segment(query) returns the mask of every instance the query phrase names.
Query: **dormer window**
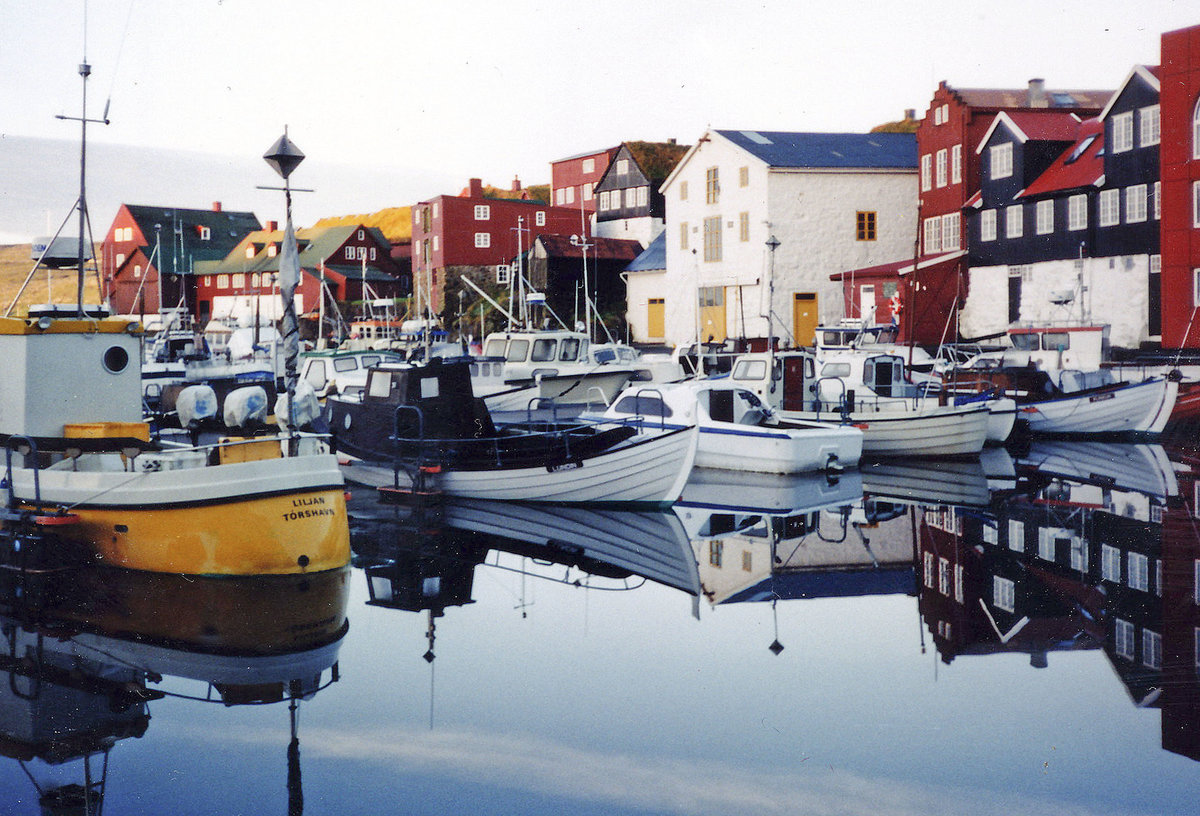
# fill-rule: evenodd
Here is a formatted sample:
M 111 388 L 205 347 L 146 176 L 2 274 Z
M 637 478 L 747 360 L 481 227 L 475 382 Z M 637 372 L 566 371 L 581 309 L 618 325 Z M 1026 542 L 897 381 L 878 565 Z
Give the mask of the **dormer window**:
M 1133 112 L 1130 111 L 1113 116 L 1111 120 L 1112 138 L 1111 149 L 1114 154 L 1133 150 Z
M 200 225 L 198 228 L 199 239 L 202 241 L 209 241 L 211 237 L 211 227 Z
M 365 240 L 365 231 L 361 229 L 357 233 L 357 240 L 361 241 Z
M 267 247 L 267 255 L 272 258 L 276 257 L 278 250 L 277 245 L 273 243 Z
M 1013 173 L 1013 146 L 1011 142 L 994 146 L 989 149 L 990 169 L 990 176 L 993 180 L 1011 177 Z
M 245 252 L 245 257 L 248 259 L 253 259 L 256 253 L 254 245 L 247 245 Z

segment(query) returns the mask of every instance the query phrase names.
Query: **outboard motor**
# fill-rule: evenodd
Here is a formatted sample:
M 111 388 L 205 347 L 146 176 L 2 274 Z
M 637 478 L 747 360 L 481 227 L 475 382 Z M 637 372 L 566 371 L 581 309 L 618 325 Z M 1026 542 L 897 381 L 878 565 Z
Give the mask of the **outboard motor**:
M 233 391 L 224 399 L 223 416 L 225 426 L 230 429 L 255 427 L 264 425 L 268 410 L 268 402 L 266 390 L 260 385 L 242 387 Z
M 321 417 L 322 408 L 313 388 L 306 380 L 299 380 L 295 389 L 295 402 L 294 417 L 297 428 L 303 428 L 314 425 Z M 281 430 L 289 430 L 288 419 L 288 394 L 284 391 L 279 394 L 276 401 L 275 408 L 276 421 Z
M 192 385 L 184 388 L 180 391 L 176 399 L 176 411 L 181 427 L 187 429 L 196 429 L 205 421 L 213 419 L 217 416 L 218 402 L 214 389 L 207 385 Z

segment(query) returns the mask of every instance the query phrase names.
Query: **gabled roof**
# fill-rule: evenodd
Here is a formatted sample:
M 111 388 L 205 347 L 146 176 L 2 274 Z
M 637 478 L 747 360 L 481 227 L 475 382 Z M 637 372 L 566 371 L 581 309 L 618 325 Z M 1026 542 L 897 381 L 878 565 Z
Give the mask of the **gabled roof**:
M 616 146 L 603 148 L 596 150 L 574 154 L 566 157 L 551 161 L 551 165 L 567 161 L 597 156 L 607 154 L 614 155 L 620 146 Z
M 623 144 L 644 174 L 651 183 L 660 182 L 668 177 L 674 168 L 690 148 L 673 142 L 664 143 L 641 141 L 630 141 Z
M 980 153 L 998 127 L 1005 126 L 1022 145 L 1031 140 L 1068 143 L 1074 140 L 1081 120 L 1075 113 L 1049 110 L 1025 110 L 998 113 L 981 139 L 975 153 Z
M 965 104 L 977 110 L 995 110 L 1031 108 L 1029 88 L 1009 89 L 954 88 L 942 83 L 947 91 L 955 95 Z M 1069 108 L 1098 111 L 1102 109 L 1112 94 L 1112 90 L 1044 90 L 1046 107 L 1056 109 Z
M 630 264 L 625 271 L 630 272 L 657 271 L 666 270 L 666 235 L 665 231 L 659 234 Z
M 312 227 L 317 228 L 351 225 L 378 228 L 391 244 L 410 243 L 412 234 L 412 221 L 411 206 L 397 206 L 383 209 L 374 213 L 328 217 L 318 220 Z
M 1076 141 L 1060 155 L 1051 166 L 1034 180 L 1018 197 L 1029 198 L 1062 191 L 1083 188 L 1096 185 L 1104 178 L 1103 146 L 1104 142 L 1104 122 L 1099 118 L 1092 118 L 1078 124 Z
M 763 161 L 771 168 L 833 168 L 858 169 L 917 168 L 917 151 L 915 133 L 809 133 L 737 130 L 716 130 L 718 134 Z
M 591 237 L 589 241 L 588 260 L 616 260 L 631 261 L 639 255 L 642 249 L 640 242 L 634 240 Z M 550 257 L 582 258 L 581 248 L 572 244 L 569 236 L 554 234 L 540 234 L 534 239 L 534 243 L 541 243 Z
M 244 272 L 278 271 L 280 256 L 278 250 L 284 238 L 284 230 L 258 230 L 250 234 L 227 254 L 215 270 L 223 273 Z M 362 268 L 352 262 L 346 263 L 340 259 L 334 259 L 335 263 L 327 263 L 361 225 L 341 225 L 326 227 L 314 227 L 296 230 L 300 267 L 312 270 L 324 264 L 331 266 Z M 367 228 L 368 232 L 376 242 L 386 257 L 390 258 L 390 244 L 378 228 Z M 245 258 L 246 245 L 254 245 L 256 252 L 253 258 Z M 272 245 L 277 247 L 277 253 L 272 257 L 266 248 Z
M 124 208 L 133 219 L 146 242 L 145 254 L 149 257 L 154 251 L 156 244 L 160 245 L 160 255 L 155 261 L 155 266 L 165 272 L 189 272 L 193 262 L 214 261 L 224 258 L 248 233 L 261 229 L 262 225 L 253 213 L 212 209 L 190 209 L 124 204 Z M 202 227 L 208 229 L 208 240 L 201 240 Z
M 1156 92 L 1160 91 L 1159 67 L 1139 65 L 1134 67 L 1119 86 L 1111 95 L 1109 100 L 1098 116 L 1102 119 L 1106 118 L 1119 97 L 1135 78 L 1140 79 Z

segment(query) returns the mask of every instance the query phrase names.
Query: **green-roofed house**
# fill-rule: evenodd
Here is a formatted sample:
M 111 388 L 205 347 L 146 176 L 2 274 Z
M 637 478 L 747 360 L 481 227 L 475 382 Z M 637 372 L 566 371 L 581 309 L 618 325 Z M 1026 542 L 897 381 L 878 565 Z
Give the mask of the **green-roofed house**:
M 194 316 L 196 303 L 194 274 L 196 266 L 221 260 L 248 234 L 262 227 L 254 213 L 224 210 L 218 201 L 209 210 L 122 204 L 103 241 L 100 262 L 103 298 L 118 314 L 156 314 L 162 310 L 180 307 Z
M 392 258 L 390 244 L 380 229 L 355 224 L 305 228 L 296 231 L 302 279 L 296 293 L 298 314 L 317 312 L 320 304 L 319 294 L 323 280 L 329 299 L 340 302 L 364 300 L 364 287 L 368 298 L 402 298 L 411 294 L 411 275 Z M 221 261 L 197 269 L 197 317 L 205 322 L 209 319 L 236 321 L 251 312 L 275 320 L 281 309 L 277 277 L 284 233 L 275 222 L 268 222 L 267 228 L 247 234 Z

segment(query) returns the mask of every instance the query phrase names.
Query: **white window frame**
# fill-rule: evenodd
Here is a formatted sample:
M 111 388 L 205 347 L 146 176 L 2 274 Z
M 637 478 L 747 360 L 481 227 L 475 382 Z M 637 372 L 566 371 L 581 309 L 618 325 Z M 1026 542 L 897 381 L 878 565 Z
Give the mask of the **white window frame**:
M 1005 207 L 1005 230 L 1006 238 L 1013 239 L 1023 237 L 1023 205 L 1017 204 Z
M 474 235 L 474 246 L 477 248 L 490 248 L 491 244 L 491 234 L 487 232 L 476 232 Z
M 535 212 L 535 226 L 545 226 L 546 222 L 546 211 L 540 211 Z
M 649 187 L 647 186 L 641 186 L 637 188 L 637 207 L 644 207 L 648 205 Z
M 1015 584 L 1012 580 L 1004 578 L 1000 576 L 993 576 L 993 605 L 998 608 L 1011 613 L 1015 611 Z
M 935 181 L 936 187 L 941 188 L 947 186 L 948 180 L 948 154 L 947 149 L 943 148 L 936 152 L 935 175 Z
M 1193 271 L 1193 307 L 1200 307 L 1200 268 L 1195 268 Z M 1197 482 L 1197 489 L 1200 490 L 1200 482 Z
M 920 161 L 921 167 L 920 171 L 921 175 L 921 191 L 929 191 L 932 187 L 932 157 L 929 153 L 921 157 Z
M 1139 146 L 1144 147 L 1160 144 L 1161 139 L 1161 117 L 1159 105 L 1151 105 L 1139 109 L 1138 113 L 1139 127 Z
M 588 174 L 595 172 L 595 158 L 587 158 L 582 160 L 582 166 L 581 168 L 583 173 Z
M 1120 618 L 1115 618 L 1114 625 L 1114 652 L 1119 657 L 1132 661 L 1135 653 L 1135 627 L 1131 622 Z
M 1087 539 L 1079 536 L 1072 536 L 1071 543 L 1070 564 L 1072 569 L 1077 571 L 1086 573 L 1089 568 L 1089 558 L 1088 543 Z
M 474 220 L 479 221 L 483 221 L 490 220 L 490 205 L 474 205 Z
M 941 252 L 941 220 L 940 216 L 934 216 L 925 219 L 923 226 L 925 254 L 931 254 Z
M 958 250 L 960 244 L 961 222 L 961 213 L 950 213 L 941 217 L 942 222 L 941 227 L 941 244 L 943 252 Z
M 954 567 L 954 598 L 956 602 L 960 604 L 964 603 L 964 569 L 961 563 L 956 563 Z
M 1125 188 L 1125 223 L 1144 223 L 1147 219 L 1147 202 L 1148 186 L 1142 183 Z
M 1131 551 L 1127 553 L 1127 574 L 1126 581 L 1128 586 L 1133 589 L 1145 592 L 1149 592 L 1149 558 L 1144 554 Z
M 1116 154 L 1131 151 L 1134 145 L 1133 111 L 1129 111 L 1111 116 L 1111 153 Z
M 1200 180 L 1193 181 L 1192 189 L 1193 207 L 1193 227 L 1200 228 Z
M 962 147 L 959 143 L 951 147 L 950 159 L 951 179 L 951 184 L 960 184 L 962 181 Z
M 994 180 L 1012 177 L 1013 172 L 1013 145 L 1011 141 L 989 148 L 989 177 Z
M 980 218 L 980 237 L 981 241 L 995 241 L 997 236 L 996 229 L 996 210 L 991 209 L 982 211 Z
M 1102 544 L 1101 549 L 1102 562 L 1101 567 L 1101 576 L 1102 580 L 1110 581 L 1116 583 L 1120 583 L 1121 579 L 1121 551 L 1117 548 L 1107 544 Z
M 1113 188 L 1099 191 L 1099 203 L 1098 226 L 1103 227 L 1108 227 L 1120 224 L 1120 189 Z
M 938 562 L 938 589 L 939 593 L 948 598 L 951 591 L 951 574 L 950 563 L 948 559 L 944 557 L 939 557 Z
M 509 282 L 511 273 L 510 266 L 506 264 L 500 264 L 496 266 L 496 283 L 500 285 L 507 285 Z
M 925 588 L 933 589 L 934 573 L 934 558 L 933 553 L 926 551 L 923 555 L 923 576 Z
M 1008 524 L 1008 546 L 1009 550 L 1017 552 L 1024 552 L 1025 548 L 1024 531 L 1024 522 L 1014 519 L 1009 519 Z
M 1154 221 L 1161 220 L 1161 181 L 1155 181 L 1153 187 L 1152 195 L 1153 197 L 1153 209 L 1152 207 Z
M 1045 199 L 1037 202 L 1036 207 L 1036 234 L 1041 235 L 1052 234 L 1054 231 L 1054 205 L 1055 203 L 1053 199 Z
M 1142 661 L 1145 666 L 1154 669 L 1162 669 L 1162 638 L 1159 633 L 1149 629 L 1142 629 Z
M 1087 194 L 1078 194 L 1068 197 L 1068 231 L 1078 231 L 1086 229 L 1088 225 L 1087 208 Z

